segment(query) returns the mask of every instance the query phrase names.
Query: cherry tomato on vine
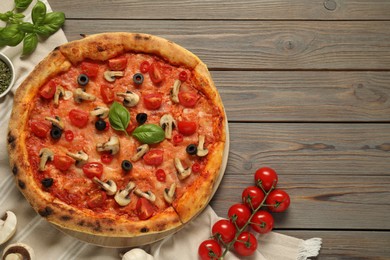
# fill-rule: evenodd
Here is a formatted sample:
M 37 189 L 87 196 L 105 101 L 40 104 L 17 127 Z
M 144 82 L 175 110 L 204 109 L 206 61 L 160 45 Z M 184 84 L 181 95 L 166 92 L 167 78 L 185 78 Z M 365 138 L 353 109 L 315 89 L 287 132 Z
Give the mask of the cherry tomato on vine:
M 260 183 L 261 185 L 265 191 L 269 191 L 272 187 L 272 186 L 276 187 L 278 180 L 278 176 L 276 172 L 271 168 L 267 167 L 262 167 L 257 170 L 254 177 L 256 185 L 260 187 Z
M 288 193 L 283 190 L 278 189 L 274 189 L 276 190 L 271 191 L 266 200 L 266 204 L 267 204 L 270 211 L 275 212 L 284 212 L 289 207 L 290 203 L 290 198 L 288 194 Z
M 251 215 L 251 211 L 246 205 L 239 203 L 231 206 L 228 211 L 228 216 L 230 220 L 233 224 L 236 223 L 236 225 L 240 228 L 242 228 L 248 221 Z
M 253 209 L 253 210 L 258 208 L 264 199 L 265 196 L 262 190 L 259 188 L 255 186 L 250 186 L 246 188 L 245 188 L 243 192 L 242 193 L 242 200 L 243 202 L 248 208 Z
M 206 240 L 201 243 L 198 249 L 198 254 L 201 260 L 218 260 L 222 255 L 222 251 L 221 247 L 218 243 L 218 242 L 212 239 L 208 239 L 210 240 Z
M 235 250 L 239 255 L 244 256 L 249 256 L 253 254 L 256 251 L 258 243 L 256 238 L 252 233 L 244 231 L 239 236 L 238 234 L 237 240 L 234 244 L 233 246 Z
M 234 225 L 229 220 L 225 219 L 222 219 L 218 221 L 212 226 L 212 234 L 214 238 L 218 241 L 222 241 L 226 244 L 232 241 L 235 237 L 236 233 L 236 229 Z
M 273 228 L 274 224 L 274 220 L 272 215 L 267 211 L 263 210 L 260 210 L 254 214 L 251 220 L 251 225 L 252 229 L 259 233 L 264 234 L 270 232 Z

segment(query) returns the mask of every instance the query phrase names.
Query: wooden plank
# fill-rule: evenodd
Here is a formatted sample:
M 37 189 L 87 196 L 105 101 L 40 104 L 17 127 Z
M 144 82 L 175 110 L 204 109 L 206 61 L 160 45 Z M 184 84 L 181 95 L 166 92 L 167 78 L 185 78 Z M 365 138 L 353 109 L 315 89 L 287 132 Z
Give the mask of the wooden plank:
M 82 1 L 70 0 L 66 1 L 52 0 L 50 4 L 54 10 L 58 11 L 65 10 L 67 18 L 94 18 L 117 19 L 203 19 L 211 20 L 225 19 L 232 19 L 291 20 L 300 20 L 304 19 L 319 20 L 389 20 L 390 8 L 390 3 L 386 0 L 374 0 L 370 1 L 352 0 L 345 1 L 341 0 L 302 0 L 298 1 L 284 0 L 261 0 L 239 1 L 210 0 L 206 1 L 181 1 L 177 0 L 169 1 L 156 1 L 152 0 L 142 1 L 131 1 L 119 0 L 111 2 L 86 0 Z M 94 9 L 93 12 L 90 11 L 92 5 Z
M 280 233 L 304 239 L 308 239 L 314 237 L 322 237 L 322 246 L 319 257 L 313 259 L 320 260 L 367 260 L 371 259 L 380 260 L 388 260 L 390 255 L 390 249 L 389 245 L 390 239 L 390 232 L 355 231 L 281 231 Z
M 359 230 L 390 230 L 390 224 L 388 220 L 388 215 L 390 211 L 390 176 L 373 176 L 368 167 L 363 169 L 367 171 L 367 176 L 359 176 L 339 175 L 316 175 L 304 170 L 306 165 L 302 165 L 302 169 L 295 168 L 300 175 L 286 175 L 287 167 L 274 167 L 279 173 L 278 187 L 289 193 L 291 200 L 290 208 L 285 213 L 273 213 L 276 229 L 306 229 L 348 230 L 352 229 Z M 255 169 L 242 171 L 238 173 L 229 166 L 222 182 L 211 203 L 212 207 L 220 217 L 226 217 L 230 206 L 241 201 L 241 193 L 246 187 L 254 184 L 253 176 Z M 318 168 L 323 167 L 319 163 Z
M 380 22 L 352 22 L 342 21 L 336 22 L 322 21 L 218 21 L 204 21 L 138 20 L 134 21 L 128 20 L 67 20 L 64 29 L 69 40 L 79 39 L 79 33 L 90 34 L 108 31 L 132 31 L 149 33 L 161 36 L 178 43 L 198 55 L 211 69 L 226 70 L 336 70 L 382 70 L 390 67 L 390 21 Z
M 271 122 L 284 121 L 299 121 L 303 122 L 336 121 L 340 122 L 373 121 L 390 121 L 390 72 L 349 72 L 315 71 L 235 71 L 213 71 L 212 75 L 222 97 L 229 120 L 236 121 L 244 120 L 249 121 L 267 121 Z
M 249 124 L 229 123 L 230 135 L 230 149 L 228 167 L 229 172 L 236 175 L 249 174 L 261 165 L 269 165 L 283 170 L 284 175 L 306 174 L 308 176 L 321 175 L 332 176 L 340 174 L 354 176 L 388 176 L 390 167 L 389 153 L 390 149 L 390 124 L 348 124 L 272 123 L 255 123 Z

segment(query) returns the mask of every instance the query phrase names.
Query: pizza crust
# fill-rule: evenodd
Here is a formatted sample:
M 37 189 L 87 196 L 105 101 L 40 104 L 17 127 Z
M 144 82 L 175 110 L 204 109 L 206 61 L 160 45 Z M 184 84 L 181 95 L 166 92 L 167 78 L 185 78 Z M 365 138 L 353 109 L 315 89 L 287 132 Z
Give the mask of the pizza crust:
M 213 188 L 220 172 L 226 136 L 226 122 L 222 102 L 218 92 L 204 63 L 192 53 L 176 44 L 162 38 L 145 34 L 123 33 L 119 32 L 94 35 L 60 46 L 50 53 L 43 61 L 39 63 L 17 90 L 15 96 L 14 105 L 9 125 L 8 146 L 10 164 L 18 187 L 36 211 L 50 222 L 66 230 L 73 232 L 79 232 L 99 237 L 111 237 L 116 238 L 139 237 L 161 233 L 168 233 L 176 230 L 196 216 L 209 203 Z M 28 119 L 33 99 L 38 93 L 39 88 L 51 78 L 70 69 L 73 65 L 85 60 L 92 60 L 103 61 L 129 51 L 140 52 L 155 55 L 174 65 L 193 69 L 199 90 L 207 96 L 221 116 L 213 122 L 213 127 L 219 134 L 219 140 L 211 147 L 206 168 L 206 174 L 199 178 L 188 188 L 188 192 L 176 200 L 171 207 L 145 221 L 129 221 L 119 216 L 107 215 L 98 216 L 94 214 L 89 215 L 84 211 L 68 205 L 41 189 L 34 179 L 34 175 L 29 164 L 28 153 L 26 146 L 26 134 L 29 130 Z

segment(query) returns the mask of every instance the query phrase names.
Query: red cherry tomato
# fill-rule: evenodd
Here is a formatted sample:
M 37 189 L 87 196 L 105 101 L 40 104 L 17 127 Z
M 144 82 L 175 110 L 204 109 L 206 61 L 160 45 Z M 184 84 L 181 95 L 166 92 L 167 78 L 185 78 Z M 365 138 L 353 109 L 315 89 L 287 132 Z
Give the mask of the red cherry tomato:
M 75 162 L 75 160 L 67 156 L 63 156 L 55 155 L 54 158 L 53 163 L 56 168 L 62 171 L 65 171 L 69 169 Z
M 110 129 L 110 125 L 109 121 L 106 121 L 106 128 L 103 130 L 106 131 L 109 129 Z
M 53 81 L 50 81 L 46 84 L 41 87 L 39 91 L 40 96 L 46 99 L 51 99 L 53 98 L 56 91 L 56 89 L 57 83 L 52 80 Z
M 100 93 L 102 97 L 104 103 L 108 104 L 113 102 L 115 99 L 115 94 L 113 90 L 109 87 L 106 85 L 101 85 L 100 88 Z
M 200 171 L 201 167 L 201 165 L 197 162 L 195 162 L 192 166 L 192 172 L 197 173 Z
M 162 82 L 164 79 L 164 74 L 162 73 L 162 69 L 160 64 L 156 62 L 153 62 L 150 66 L 149 71 L 149 75 L 151 80 L 154 84 L 158 84 Z
M 222 219 L 218 221 L 212 226 L 212 233 L 213 237 L 217 239 L 217 242 L 221 240 L 226 244 L 232 241 L 235 237 L 236 233 L 236 229 L 234 225 L 229 220 L 225 219 Z
M 276 189 L 272 191 L 271 191 L 266 200 L 266 204 L 267 204 L 270 211 L 275 212 L 284 212 L 289 207 L 290 203 L 290 198 L 288 194 L 284 190 Z
M 198 254 L 201 260 L 218 260 L 222 255 L 222 251 L 221 247 L 218 243 L 218 242 L 212 239 L 210 239 L 202 242 L 199 246 L 198 250 Z
M 257 209 L 260 205 L 264 199 L 265 196 L 262 190 L 259 188 L 255 186 L 250 186 L 246 188 L 245 188 L 243 192 L 242 193 L 242 200 L 245 205 L 249 208 L 253 210 Z
M 112 162 L 111 161 L 113 160 L 113 155 L 112 155 L 109 153 L 103 153 L 101 156 L 101 160 L 104 164 L 108 164 Z
M 69 113 L 69 118 L 72 124 L 72 125 L 76 126 L 80 128 L 84 127 L 88 124 L 89 118 L 89 114 L 86 112 L 82 110 L 76 109 L 72 109 Z
M 179 79 L 181 82 L 185 82 L 187 79 L 187 72 L 185 71 L 181 71 L 179 74 Z
M 159 108 L 160 108 L 162 101 L 162 95 L 159 93 L 151 93 L 153 94 L 148 94 L 143 96 L 143 99 L 145 107 L 150 110 L 155 110 Z
M 148 61 L 143 61 L 140 65 L 140 72 L 144 74 L 148 72 L 150 68 L 150 65 Z
M 179 100 L 179 103 L 185 107 L 189 108 L 193 108 L 196 104 L 198 99 L 198 95 L 194 92 L 187 92 L 189 91 L 183 92 L 184 91 L 180 92 L 179 92 L 178 96 Z
M 259 233 L 264 234 L 270 232 L 273 228 L 274 224 L 274 220 L 271 214 L 267 211 L 263 210 L 259 210 L 259 211 L 255 213 L 251 220 L 251 225 L 252 229 Z
M 109 66 L 110 70 L 116 71 L 120 71 L 125 69 L 127 65 L 127 58 L 125 56 L 121 56 L 123 57 L 120 57 L 109 59 L 108 64 L 108 68 Z
M 173 140 L 174 144 L 178 144 L 182 142 L 184 138 L 183 139 L 183 135 L 179 134 L 175 134 L 173 137 Z
M 144 220 L 148 219 L 154 215 L 156 211 L 156 210 L 153 204 L 148 200 L 146 198 L 140 197 L 137 202 L 136 207 L 136 212 L 140 220 Z
M 228 216 L 230 220 L 233 224 L 236 223 L 236 225 L 240 228 L 242 228 L 248 221 L 251 215 L 251 211 L 250 210 L 246 205 L 238 203 L 231 206 L 228 211 Z
M 183 135 L 187 136 L 191 135 L 195 133 L 197 129 L 197 125 L 196 122 L 190 121 L 179 121 L 178 124 L 178 129 L 179 133 L 183 134 Z
M 145 164 L 150 165 L 158 166 L 159 165 L 163 162 L 163 154 L 164 154 L 163 150 L 159 149 L 155 149 L 148 151 L 143 157 Z
M 158 181 L 163 182 L 167 181 L 166 180 L 166 174 L 164 170 L 162 169 L 158 169 L 155 174 Z
M 88 76 L 88 77 L 93 78 L 97 76 L 99 71 L 99 65 L 95 63 L 89 62 L 82 62 L 80 66 L 81 68 L 82 73 Z
M 94 177 L 100 178 L 102 176 L 103 172 L 103 166 L 101 163 L 97 162 L 91 162 L 86 164 L 81 168 L 86 176 L 91 179 Z
M 38 137 L 42 138 L 46 137 L 48 132 L 50 131 L 51 127 L 47 124 L 44 122 L 36 121 L 32 121 L 31 124 L 31 129 L 32 133 Z
M 107 196 L 106 192 L 99 190 L 94 190 L 88 193 L 88 197 L 87 204 L 90 209 L 101 208 L 104 206 L 107 200 Z
M 260 187 L 261 184 L 262 186 L 265 191 L 269 191 L 272 187 L 272 186 L 276 187 L 278 181 L 278 177 L 276 172 L 271 168 L 267 167 L 263 167 L 259 169 L 258 169 L 255 174 L 255 177 L 254 177 L 256 185 Z
M 69 142 L 73 141 L 74 137 L 74 133 L 70 130 L 66 130 L 64 133 L 65 137 L 65 139 Z
M 126 129 L 126 131 L 130 136 L 131 134 L 138 125 L 135 119 L 132 118 L 134 118 L 133 116 L 130 120 L 130 121 Z
M 256 251 L 258 243 L 256 238 L 252 233 L 245 231 L 244 231 L 237 237 L 237 241 L 235 242 L 233 246 L 235 250 L 239 255 L 244 256 L 249 256 L 253 254 Z

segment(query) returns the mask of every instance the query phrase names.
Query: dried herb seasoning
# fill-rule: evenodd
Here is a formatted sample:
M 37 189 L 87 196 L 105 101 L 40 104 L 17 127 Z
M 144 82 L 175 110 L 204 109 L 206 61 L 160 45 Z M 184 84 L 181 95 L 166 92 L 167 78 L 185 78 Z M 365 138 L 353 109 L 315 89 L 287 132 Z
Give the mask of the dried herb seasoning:
M 4 62 L 5 61 L 0 60 L 0 94 L 4 92 L 8 87 L 11 81 L 12 76 L 12 72 L 8 65 Z

